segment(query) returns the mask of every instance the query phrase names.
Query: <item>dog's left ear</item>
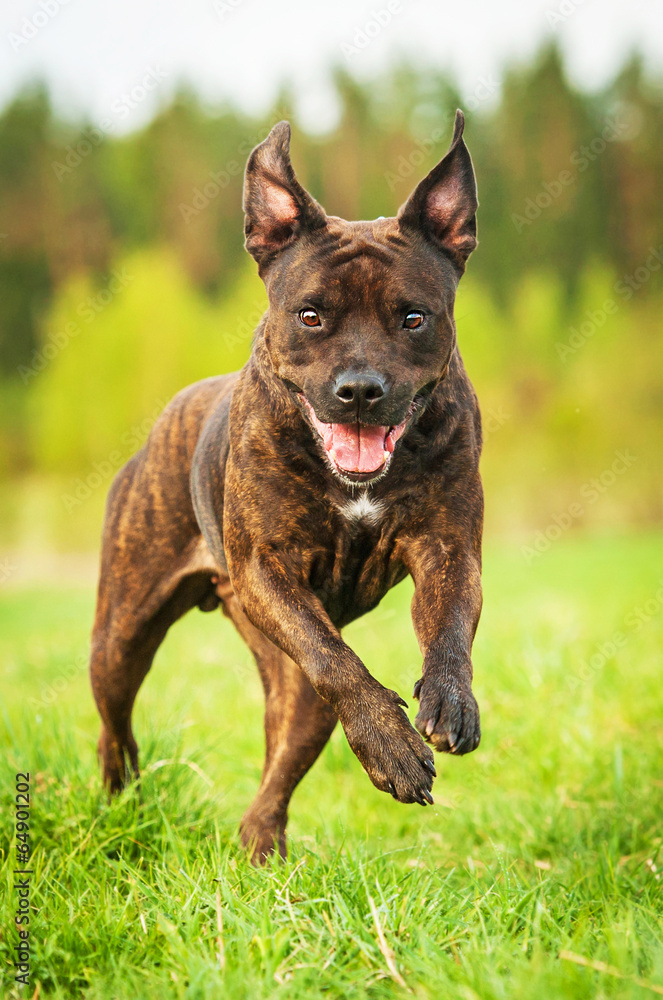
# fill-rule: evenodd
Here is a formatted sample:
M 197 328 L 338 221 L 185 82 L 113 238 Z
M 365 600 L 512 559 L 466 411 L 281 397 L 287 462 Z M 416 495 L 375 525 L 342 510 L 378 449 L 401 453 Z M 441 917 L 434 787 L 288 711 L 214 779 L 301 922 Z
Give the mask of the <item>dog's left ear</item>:
M 273 127 L 267 138 L 252 151 L 246 166 L 243 203 L 245 215 L 245 246 L 262 268 L 306 230 L 311 230 L 325 226 L 327 219 L 324 210 L 297 181 L 289 156 L 290 125 L 282 120 Z
M 448 151 L 444 157 L 420 183 L 399 211 L 398 218 L 400 226 L 420 229 L 435 243 L 447 252 L 462 273 L 467 259 L 477 244 L 476 233 L 476 211 L 478 207 L 476 183 L 471 157 L 463 139 L 464 117 L 462 111 L 456 110 L 453 138 Z

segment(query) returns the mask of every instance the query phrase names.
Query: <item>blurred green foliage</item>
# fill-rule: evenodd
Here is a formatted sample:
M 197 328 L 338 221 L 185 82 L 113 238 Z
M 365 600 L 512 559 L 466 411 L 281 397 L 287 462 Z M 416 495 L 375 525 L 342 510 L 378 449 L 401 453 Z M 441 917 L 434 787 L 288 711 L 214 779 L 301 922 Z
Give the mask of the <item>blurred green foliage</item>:
M 339 71 L 335 81 L 343 114 L 333 135 L 311 137 L 294 126 L 292 154 L 299 176 L 331 213 L 354 219 L 393 213 L 447 148 L 455 106 L 467 110 L 467 138 L 479 177 L 479 247 L 461 287 L 456 311 L 461 349 L 480 396 L 486 428 L 484 467 L 491 527 L 530 533 L 583 497 L 582 514 L 571 516 L 572 525 L 648 522 L 662 517 L 663 497 L 657 465 L 663 411 L 661 314 L 663 242 L 658 191 L 663 160 L 663 92 L 634 57 L 603 92 L 585 95 L 569 86 L 558 50 L 547 47 L 531 65 L 505 72 L 499 99 L 480 87 L 464 100 L 445 76 L 401 66 L 379 81 L 361 84 Z M 177 390 L 193 380 L 241 366 L 249 352 L 252 331 L 266 305 L 265 293 L 242 246 L 241 185 L 245 157 L 278 117 L 294 118 L 286 96 L 264 119 L 249 119 L 229 106 L 212 112 L 185 91 L 143 131 L 118 138 L 113 120 L 74 127 L 56 119 L 44 89 L 22 92 L 0 117 L 0 470 L 6 475 L 0 510 L 11 521 L 21 504 L 19 482 L 57 478 L 63 513 L 77 483 L 104 494 L 114 470 L 140 445 L 156 413 Z M 587 483 L 607 471 L 625 448 L 632 457 L 626 470 L 589 502 Z
M 118 292 L 107 287 L 109 302 L 103 305 L 88 276 L 74 277 L 57 297 L 47 325 L 47 339 L 56 346 L 58 336 L 63 347 L 35 381 L 30 393 L 29 425 L 32 435 L 29 448 L 40 468 L 49 472 L 78 471 L 126 444 L 124 461 L 136 450 L 131 427 L 146 416 L 154 418 L 180 388 L 214 373 L 240 369 L 250 352 L 252 333 L 267 305 L 265 289 L 248 265 L 233 285 L 231 295 L 212 302 L 200 294 L 186 277 L 171 250 L 152 248 L 134 252 L 114 269 Z

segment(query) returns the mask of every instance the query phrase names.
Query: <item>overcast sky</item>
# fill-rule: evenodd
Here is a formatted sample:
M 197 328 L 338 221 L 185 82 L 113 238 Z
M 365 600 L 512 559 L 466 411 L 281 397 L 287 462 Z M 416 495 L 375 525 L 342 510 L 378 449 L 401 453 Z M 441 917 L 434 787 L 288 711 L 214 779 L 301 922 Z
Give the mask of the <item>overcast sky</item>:
M 71 118 L 84 112 L 95 122 L 112 116 L 117 132 L 139 128 L 184 79 L 213 102 L 228 97 L 250 112 L 268 107 L 281 80 L 293 81 L 301 119 L 306 128 L 322 131 L 334 124 L 335 109 L 328 81 L 329 65 L 339 62 L 361 77 L 374 75 L 399 53 L 415 64 L 434 64 L 455 74 L 467 99 L 486 86 L 493 88 L 506 62 L 530 58 L 544 39 L 558 37 L 566 54 L 572 78 L 580 86 L 593 89 L 612 77 L 626 54 L 639 47 L 654 71 L 663 67 L 663 6 L 659 0 L 445 0 L 376 0 L 366 3 L 347 0 L 101 0 L 4 0 L 0 14 L 0 105 L 4 106 L 23 82 L 40 77 L 49 81 L 58 109 Z

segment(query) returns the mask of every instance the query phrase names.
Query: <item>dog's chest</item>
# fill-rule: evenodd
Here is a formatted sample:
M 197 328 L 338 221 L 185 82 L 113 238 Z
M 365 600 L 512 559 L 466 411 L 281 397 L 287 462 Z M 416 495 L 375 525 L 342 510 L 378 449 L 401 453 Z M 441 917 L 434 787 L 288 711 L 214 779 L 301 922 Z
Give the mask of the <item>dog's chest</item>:
M 341 627 L 375 607 L 390 588 L 407 574 L 396 550 L 396 525 L 393 514 L 385 503 L 373 499 L 364 493 L 339 504 L 328 536 L 324 538 L 324 543 L 312 553 L 309 578 L 311 585 L 334 623 Z
M 381 501 L 370 498 L 367 494 L 363 493 L 358 497 L 350 500 L 340 505 L 339 510 L 343 518 L 352 526 L 365 526 L 378 527 L 385 517 L 386 511 L 385 504 Z

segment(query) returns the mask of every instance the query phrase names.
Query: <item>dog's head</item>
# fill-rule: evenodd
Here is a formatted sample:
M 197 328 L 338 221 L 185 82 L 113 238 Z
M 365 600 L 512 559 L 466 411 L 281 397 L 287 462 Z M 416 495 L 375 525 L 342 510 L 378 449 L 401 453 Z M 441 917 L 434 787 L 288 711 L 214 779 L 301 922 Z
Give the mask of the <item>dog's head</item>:
M 457 284 L 476 241 L 476 185 L 471 159 L 463 138 L 464 117 L 458 110 L 451 145 L 446 155 L 417 187 L 395 217 L 353 223 L 328 215 L 297 181 L 289 157 L 290 127 L 281 121 L 251 154 L 247 164 L 244 194 L 246 246 L 257 262 L 270 299 L 264 338 L 274 372 L 291 391 L 333 472 L 346 483 L 371 482 L 386 473 L 398 442 L 421 411 L 447 369 L 455 343 L 453 308 Z

